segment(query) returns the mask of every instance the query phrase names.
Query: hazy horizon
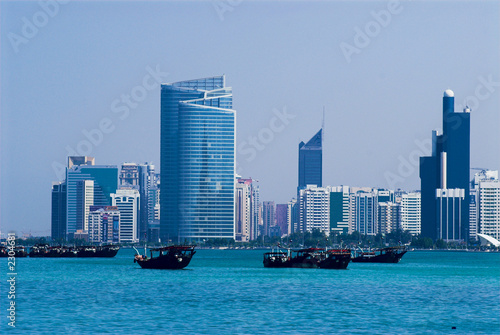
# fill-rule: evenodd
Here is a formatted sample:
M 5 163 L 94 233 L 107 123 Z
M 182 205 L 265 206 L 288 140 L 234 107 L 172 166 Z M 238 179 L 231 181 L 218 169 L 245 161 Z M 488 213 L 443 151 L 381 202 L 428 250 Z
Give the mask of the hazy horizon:
M 237 112 L 237 174 L 259 180 L 262 201 L 288 202 L 297 192 L 298 143 L 308 141 L 321 127 L 325 109 L 323 153 L 323 184 L 419 190 L 418 157 L 428 151 L 432 129 L 442 129 L 442 96 L 446 89 L 454 90 L 456 111 L 468 104 L 471 108 L 471 167 L 500 170 L 500 114 L 500 3 L 495 1 L 355 2 L 302 2 L 230 1 L 198 2 L 114 2 L 72 2 L 44 7 L 37 2 L 0 1 L 1 33 L 0 170 L 1 192 L 0 231 L 50 235 L 51 183 L 59 180 L 68 155 L 80 152 L 95 158 L 98 165 L 120 165 L 125 162 L 151 162 L 160 171 L 160 84 L 225 74 L 227 86 L 233 88 L 233 107 Z

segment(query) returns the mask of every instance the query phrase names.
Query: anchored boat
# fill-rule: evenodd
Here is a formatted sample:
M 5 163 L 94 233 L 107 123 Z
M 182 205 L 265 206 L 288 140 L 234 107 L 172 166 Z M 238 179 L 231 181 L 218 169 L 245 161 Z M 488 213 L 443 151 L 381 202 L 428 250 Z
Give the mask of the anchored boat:
M 27 257 L 27 255 L 28 255 L 23 246 L 7 247 L 0 245 L 0 258 L 3 257 L 17 257 L 15 258 L 23 257 Z M 10 251 L 10 256 L 9 254 Z
M 149 269 L 183 269 L 189 264 L 196 251 L 194 251 L 195 247 L 194 245 L 181 246 L 181 245 L 170 246 L 150 249 L 150 258 L 145 255 L 140 255 L 138 251 L 134 248 L 138 254 L 134 258 L 134 262 L 137 262 L 142 268 Z
M 292 250 L 287 248 L 287 252 L 277 251 L 272 251 L 264 254 L 264 259 L 263 261 L 264 267 L 273 268 L 312 268 L 335 269 L 346 269 L 351 259 L 351 250 L 347 249 L 329 249 L 331 250 L 320 248 L 305 248 L 307 249 Z
M 57 258 L 80 257 L 88 258 L 89 257 L 101 257 L 110 258 L 116 256 L 120 248 L 119 246 L 114 245 L 92 246 L 82 246 L 78 247 L 62 246 L 50 246 L 47 244 L 37 244 L 30 248 L 29 257 L 38 258 Z
M 376 249 L 372 251 L 364 252 L 365 251 L 354 252 L 354 255 L 352 259 L 353 262 L 366 263 L 398 263 L 406 252 L 407 252 L 407 248 L 403 246 L 396 246 L 394 247 L 388 247 L 384 248 Z

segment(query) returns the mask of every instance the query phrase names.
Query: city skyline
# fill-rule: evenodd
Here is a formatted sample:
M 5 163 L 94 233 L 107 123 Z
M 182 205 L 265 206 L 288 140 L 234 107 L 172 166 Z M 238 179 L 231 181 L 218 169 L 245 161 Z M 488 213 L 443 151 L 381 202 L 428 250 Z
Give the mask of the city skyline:
M 282 8 L 277 3 L 243 4 L 224 14 L 224 21 L 210 3 L 197 8 L 177 3 L 151 4 L 157 11 L 132 3 L 104 5 L 92 17 L 97 26 L 118 24 L 121 14 L 129 15 L 131 25 L 117 34 L 71 24 L 95 9 L 93 4 L 71 3 L 60 7 L 58 13 L 25 44 L 19 44 L 17 53 L 13 47 L 8 33 L 22 34 L 23 16 L 29 20 L 42 8 L 36 3 L 9 3 L 1 2 L 2 29 L 1 174 L 1 230 L 50 235 L 50 184 L 59 180 L 58 169 L 72 153 L 84 149 L 101 164 L 117 166 L 124 162 L 151 162 L 160 167 L 159 128 L 160 83 L 226 73 L 228 84 L 237 90 L 234 109 L 238 110 L 237 135 L 237 171 L 242 177 L 260 179 L 261 200 L 285 204 L 296 194 L 297 162 L 296 144 L 305 141 L 321 127 L 323 106 L 326 116 L 323 162 L 323 184 L 412 189 L 419 189 L 418 157 L 427 155 L 429 131 L 440 127 L 441 93 L 448 88 L 453 90 L 457 99 L 455 110 L 461 110 L 466 99 L 471 106 L 471 166 L 499 170 L 499 151 L 487 149 L 498 144 L 499 91 L 498 42 L 498 4 L 485 2 L 480 7 L 469 3 L 402 3 L 394 12 L 389 23 L 363 47 L 346 59 L 342 43 L 356 46 L 356 28 L 364 29 L 370 22 L 377 22 L 371 12 L 389 11 L 386 3 L 324 4 L 291 3 Z M 177 36 L 168 29 L 185 25 L 171 13 L 176 11 L 193 18 L 197 28 L 204 24 L 207 32 L 223 34 L 220 47 L 212 56 L 200 58 L 199 52 L 208 46 L 194 34 L 194 28 Z M 276 14 L 272 19 L 264 19 L 261 27 L 243 28 L 246 21 L 262 18 L 264 11 Z M 19 215 L 20 198 L 28 200 L 33 209 Z M 434 10 L 424 26 L 416 23 L 429 8 Z M 140 24 L 148 38 L 134 34 L 133 27 Z M 195 52 L 179 57 L 175 51 L 190 47 Z M 232 61 L 224 44 L 232 45 L 236 56 Z M 396 48 L 408 40 L 413 41 L 407 51 Z M 343 10 L 354 13 L 348 20 L 340 17 Z M 282 188 L 274 187 L 276 179 L 287 180 Z M 90 43 L 92 34 L 99 37 L 82 52 L 82 47 Z M 169 23 L 162 26 L 161 15 L 166 15 Z M 422 53 L 431 46 L 440 52 Z M 434 36 L 427 36 L 426 31 L 440 31 Z M 248 64 L 257 64 L 251 71 L 245 70 Z M 239 40 L 251 42 L 248 49 Z M 146 24 L 141 14 L 154 23 Z M 290 27 L 289 22 L 298 22 L 297 27 Z M 133 97 L 128 103 L 122 95 Z M 143 51 L 132 55 L 131 49 Z M 307 32 L 318 38 L 309 39 Z M 122 44 L 125 52 L 117 52 Z

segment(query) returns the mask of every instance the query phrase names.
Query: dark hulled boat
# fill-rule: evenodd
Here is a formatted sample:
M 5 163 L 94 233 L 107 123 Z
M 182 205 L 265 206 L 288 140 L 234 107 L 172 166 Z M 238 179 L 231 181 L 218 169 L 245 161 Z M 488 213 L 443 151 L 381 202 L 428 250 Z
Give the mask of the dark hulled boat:
M 32 258 L 39 257 L 49 257 L 50 251 L 49 253 L 50 246 L 46 244 L 36 244 L 30 248 L 29 257 L 34 257 Z
M 170 246 L 150 249 L 151 253 L 149 258 L 145 255 L 141 255 L 138 253 L 134 258 L 134 262 L 137 262 L 143 269 L 183 269 L 189 264 L 196 251 L 194 251 L 195 246 L 191 245 L 183 246 L 179 245 Z M 154 252 L 159 254 L 154 257 Z
M 120 248 L 121 247 L 113 245 L 95 246 L 82 246 L 78 247 L 60 246 L 50 246 L 46 244 L 37 244 L 30 248 L 29 257 L 38 258 L 58 258 L 81 257 L 87 258 L 90 257 L 106 257 L 110 258 L 116 255 Z
M 8 247 L 6 247 L 2 245 L 1 247 L 0 245 L 0 258 L 5 257 L 14 257 L 18 258 L 22 257 L 26 257 L 29 255 L 28 254 L 23 246 L 16 246 L 12 249 Z M 15 252 L 14 253 L 13 255 L 11 251 Z M 11 252 L 10 256 L 9 252 Z
M 318 265 L 319 268 L 328 269 L 346 269 L 348 265 L 351 260 L 351 249 L 332 249 L 326 251 L 322 253 L 322 257 L 319 262 Z
M 78 257 L 90 258 L 91 257 L 110 258 L 115 257 L 121 247 L 114 245 L 104 245 L 102 246 L 86 246 L 78 247 L 77 256 Z
M 273 268 L 312 268 L 335 269 L 346 269 L 351 259 L 351 251 L 348 249 L 333 249 L 329 250 L 318 248 L 305 248 L 307 249 L 292 250 L 287 248 L 287 252 L 269 252 L 264 254 L 264 259 L 263 261 L 264 267 Z
M 264 262 L 263 260 L 264 267 L 277 268 L 283 268 L 290 267 L 290 265 L 289 256 L 284 252 L 269 252 L 264 254 Z
M 406 247 L 400 246 L 394 247 L 389 247 L 378 249 L 368 252 L 360 252 L 356 253 L 352 259 L 353 262 L 366 263 L 398 263 L 407 251 Z

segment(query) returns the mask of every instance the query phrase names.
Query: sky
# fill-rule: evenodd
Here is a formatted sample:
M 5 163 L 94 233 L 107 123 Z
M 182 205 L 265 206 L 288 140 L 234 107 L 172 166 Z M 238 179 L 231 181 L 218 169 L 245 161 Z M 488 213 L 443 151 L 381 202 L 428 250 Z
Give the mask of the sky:
M 419 190 L 418 157 L 428 154 L 432 129 L 442 129 L 442 99 L 444 90 L 451 89 L 455 92 L 455 110 L 461 110 L 467 103 L 471 108 L 471 167 L 500 170 L 500 44 L 500 1 L 275 1 L 220 0 L 200 2 L 70 1 L 0 1 L 0 232 L 50 236 L 51 182 L 61 180 L 68 155 L 80 154 L 95 157 L 96 164 L 120 165 L 124 162 L 151 162 L 160 171 L 160 95 L 159 82 L 173 82 L 225 74 L 227 85 L 233 88 L 233 106 L 237 113 L 237 171 L 239 175 L 259 180 L 262 200 L 285 203 L 295 196 L 298 179 L 298 143 L 309 139 L 321 128 L 324 114 L 323 184 L 328 185 L 365 186 L 409 190 Z

